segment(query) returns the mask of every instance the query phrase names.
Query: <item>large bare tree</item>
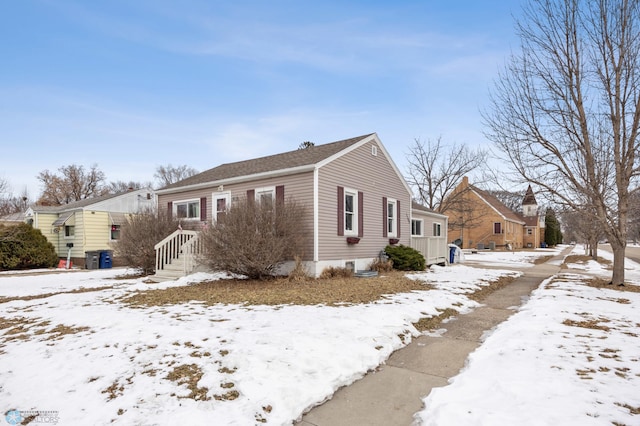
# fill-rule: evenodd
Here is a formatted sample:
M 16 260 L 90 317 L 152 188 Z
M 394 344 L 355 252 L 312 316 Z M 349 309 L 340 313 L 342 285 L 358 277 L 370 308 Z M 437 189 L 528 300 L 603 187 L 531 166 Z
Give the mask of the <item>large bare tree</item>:
M 103 195 L 108 191 L 104 188 L 105 175 L 94 163 L 89 170 L 85 170 L 84 166 L 72 164 L 58 168 L 59 174 L 53 173 L 48 170 L 41 171 L 37 177 L 43 185 L 43 191 L 37 203 L 47 205 L 61 205 L 76 201 Z
M 195 169 L 186 165 L 174 166 L 170 164 L 166 166 L 161 165 L 157 167 L 155 172 L 154 177 L 158 183 L 159 187 L 163 187 L 179 181 L 192 176 L 199 172 Z
M 443 212 L 451 209 L 452 205 L 458 203 L 458 197 L 451 197 L 453 191 L 461 182 L 465 176 L 487 162 L 487 152 L 479 148 L 474 150 L 463 144 L 456 144 L 446 145 L 440 137 L 434 141 L 430 140 L 424 142 L 416 138 L 407 155 L 407 179 L 414 192 L 415 199 L 421 204 L 435 211 Z
M 627 220 L 629 211 L 629 189 L 639 174 L 638 162 L 640 119 L 640 0 L 531 0 L 516 26 L 521 42 L 521 51 L 513 54 L 496 82 L 492 97 L 492 109 L 484 114 L 488 138 L 494 142 L 510 161 L 517 176 L 534 184 L 564 206 L 587 215 L 601 224 L 609 240 L 614 256 L 612 284 L 624 284 L 624 258 L 627 236 Z

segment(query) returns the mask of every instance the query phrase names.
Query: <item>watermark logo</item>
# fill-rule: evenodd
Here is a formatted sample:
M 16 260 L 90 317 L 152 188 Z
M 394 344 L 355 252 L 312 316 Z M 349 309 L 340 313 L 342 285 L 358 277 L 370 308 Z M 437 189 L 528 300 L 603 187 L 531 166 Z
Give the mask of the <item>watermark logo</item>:
M 11 425 L 16 425 L 22 422 L 23 418 L 19 410 L 11 410 L 6 413 L 5 420 Z
M 51 424 L 56 425 L 59 421 L 59 416 L 57 411 L 25 410 L 19 410 L 13 409 L 6 412 L 5 417 L 6 422 L 10 425 L 20 425 L 23 421 L 28 420 L 29 424 L 33 426 L 40 424 Z

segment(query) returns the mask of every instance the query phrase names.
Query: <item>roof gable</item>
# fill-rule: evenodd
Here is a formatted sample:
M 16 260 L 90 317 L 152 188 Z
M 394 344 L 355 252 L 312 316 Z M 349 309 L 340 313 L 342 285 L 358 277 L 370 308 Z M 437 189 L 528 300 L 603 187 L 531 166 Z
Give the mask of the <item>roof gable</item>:
M 236 162 L 223 164 L 162 188 L 159 192 L 167 190 L 217 182 L 224 180 L 300 168 L 306 166 L 313 166 L 328 160 L 354 145 L 373 135 L 373 134 L 365 135 L 326 144 L 319 145 L 264 157 Z
M 485 191 L 484 191 L 473 185 L 469 185 L 472 191 L 473 191 L 487 204 L 504 218 L 507 220 L 518 222 L 524 224 L 525 222 L 524 218 L 520 215 L 518 213 L 514 212 L 506 206 L 496 197 Z

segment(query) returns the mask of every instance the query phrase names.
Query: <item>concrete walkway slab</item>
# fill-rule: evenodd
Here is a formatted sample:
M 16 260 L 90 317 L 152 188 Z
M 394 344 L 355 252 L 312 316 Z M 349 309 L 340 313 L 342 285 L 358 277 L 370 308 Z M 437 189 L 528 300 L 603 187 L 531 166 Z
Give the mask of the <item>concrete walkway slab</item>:
M 479 342 L 462 340 L 445 337 L 438 337 L 420 336 L 412 341 L 412 343 L 398 350 L 391 355 L 386 364 L 398 367 L 445 378 L 449 378 L 456 374 L 464 365 L 468 354 L 479 346 Z
M 434 387 L 444 386 L 448 383 L 446 378 L 438 377 L 388 365 L 384 365 L 378 370 L 367 375 L 362 379 L 349 386 L 339 389 L 328 403 L 317 407 L 306 415 L 300 425 L 311 426 L 350 426 L 357 425 L 380 426 L 411 424 L 414 413 L 422 408 L 421 396 L 427 394 Z
M 446 337 L 452 339 L 459 339 L 480 342 L 488 330 L 493 328 L 511 316 L 516 311 L 509 309 L 499 309 L 487 307 L 480 307 L 467 314 L 454 318 L 444 325 L 446 328 Z M 459 320 L 464 317 L 464 320 Z
M 543 280 L 559 272 L 560 260 L 572 250 L 569 248 L 546 263 L 526 269 L 523 275 L 507 286 L 494 292 L 481 301 L 482 306 L 469 313 L 457 317 L 442 325 L 446 331 L 441 337 L 421 336 L 415 339 L 407 346 L 393 353 L 384 365 L 349 386 L 339 389 L 330 400 L 308 412 L 298 424 L 306 426 L 412 425 L 414 414 L 422 409 L 422 399 L 428 395 L 434 387 L 447 386 L 449 378 L 455 376 L 465 364 L 468 355 L 480 345 L 486 333 L 511 316 L 522 303 L 526 302 L 532 290 L 538 287 Z

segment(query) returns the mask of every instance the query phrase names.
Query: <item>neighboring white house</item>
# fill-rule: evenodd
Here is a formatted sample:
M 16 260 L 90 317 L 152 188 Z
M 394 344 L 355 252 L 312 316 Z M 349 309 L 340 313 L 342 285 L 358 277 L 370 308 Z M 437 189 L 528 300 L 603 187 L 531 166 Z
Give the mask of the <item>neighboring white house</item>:
M 74 264 L 78 266 L 84 266 L 87 251 L 112 250 L 111 244 L 119 238 L 120 228 L 126 219 L 126 215 L 138 213 L 147 209 L 154 209 L 156 205 L 156 199 L 154 191 L 150 189 L 138 189 L 79 201 L 59 206 L 32 206 L 25 212 L 25 221 L 41 231 L 48 241 L 53 244 L 59 257 L 66 259 L 69 253 Z

